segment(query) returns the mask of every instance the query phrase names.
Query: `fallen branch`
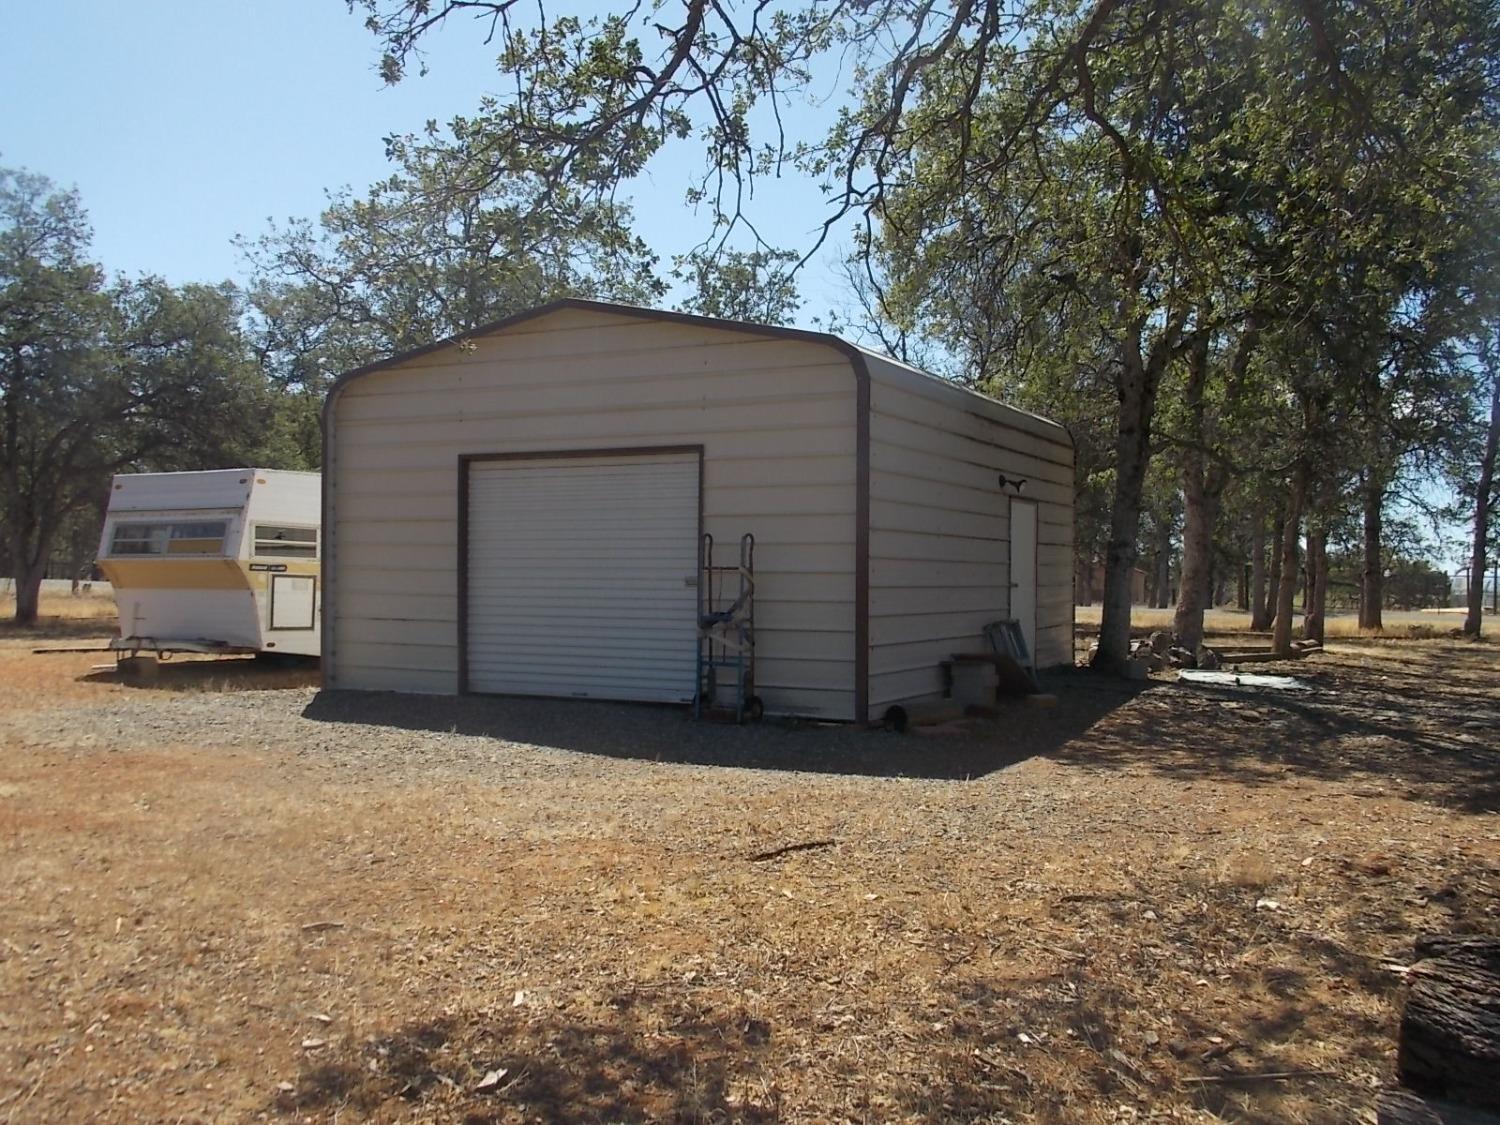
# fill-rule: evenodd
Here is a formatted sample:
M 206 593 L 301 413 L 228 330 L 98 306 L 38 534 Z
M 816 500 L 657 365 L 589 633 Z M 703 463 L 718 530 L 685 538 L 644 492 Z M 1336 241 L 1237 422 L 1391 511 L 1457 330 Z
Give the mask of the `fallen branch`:
M 1287 1071 L 1188 1077 L 1181 1080 L 1184 1084 L 1206 1084 L 1245 1081 L 1272 1081 L 1311 1077 L 1327 1077 L 1334 1076 L 1336 1072 L 1327 1070 L 1294 1070 Z
M 334 929 L 343 928 L 345 924 L 343 921 L 335 920 L 321 920 L 302 924 L 301 929 L 305 932 L 317 932 Z
M 750 862 L 761 862 L 777 858 L 786 854 L 829 847 L 836 845 L 838 840 L 832 839 L 826 839 L 793 844 L 748 856 Z

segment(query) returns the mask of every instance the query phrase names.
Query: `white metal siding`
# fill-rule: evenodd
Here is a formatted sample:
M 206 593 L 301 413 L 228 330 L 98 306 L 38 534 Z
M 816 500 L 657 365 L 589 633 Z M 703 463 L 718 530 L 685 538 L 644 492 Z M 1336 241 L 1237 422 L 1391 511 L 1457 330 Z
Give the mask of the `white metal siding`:
M 243 510 L 257 470 L 250 468 L 236 469 L 162 473 L 121 474 L 114 477 L 108 507 L 111 513 L 229 508 Z
M 1035 663 L 1036 657 L 1038 614 L 1037 607 L 1038 506 L 1035 502 L 1012 497 L 1009 504 L 1009 578 L 1010 604 L 1008 616 L 1019 623 L 1026 649 Z
M 331 406 L 330 483 L 324 566 L 336 574 L 327 607 L 332 649 L 323 665 L 331 687 L 451 693 L 458 690 L 457 589 L 457 455 L 639 446 L 704 445 L 704 529 L 731 548 L 747 530 L 757 537 L 757 689 L 768 710 L 853 720 L 856 383 L 848 358 L 819 343 L 757 337 L 732 329 L 665 323 L 604 311 L 563 309 L 474 340 L 470 349 L 446 348 L 358 378 L 337 393 Z
M 877 718 L 891 703 L 936 697 L 941 691 L 939 664 L 953 653 L 980 649 L 984 624 L 1012 615 L 1009 564 L 1009 495 L 998 483 L 999 472 L 1026 479 L 1023 497 L 1037 501 L 1036 634 L 1033 654 L 1039 668 L 1072 661 L 1071 561 L 1074 451 L 1061 427 L 890 362 L 871 357 L 870 715 Z
M 694 692 L 699 463 L 696 452 L 639 456 L 483 461 L 470 464 L 467 577 L 467 686 L 471 691 L 658 702 L 689 702 Z

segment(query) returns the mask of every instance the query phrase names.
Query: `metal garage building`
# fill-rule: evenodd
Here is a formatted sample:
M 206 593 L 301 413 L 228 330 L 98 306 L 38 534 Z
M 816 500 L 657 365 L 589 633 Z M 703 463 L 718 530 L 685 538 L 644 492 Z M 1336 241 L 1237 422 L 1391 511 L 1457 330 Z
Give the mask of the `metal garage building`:
M 331 391 L 325 414 L 324 671 L 329 688 L 685 701 L 694 695 L 699 540 L 704 531 L 731 548 L 746 531 L 755 535 L 756 687 L 768 711 L 846 720 L 879 719 L 890 705 L 937 697 L 941 690 L 940 661 L 979 647 L 986 622 L 1018 617 L 1041 667 L 1071 661 L 1073 446 L 1062 427 L 824 334 L 568 299 L 345 375 Z

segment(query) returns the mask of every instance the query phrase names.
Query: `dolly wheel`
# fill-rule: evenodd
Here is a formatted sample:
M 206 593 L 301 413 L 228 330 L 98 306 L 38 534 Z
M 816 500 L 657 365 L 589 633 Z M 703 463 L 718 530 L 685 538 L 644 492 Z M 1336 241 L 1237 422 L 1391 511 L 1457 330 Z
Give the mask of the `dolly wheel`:
M 759 696 L 751 695 L 745 701 L 743 711 L 745 720 L 751 722 L 757 722 L 761 720 L 764 714 L 764 707 L 763 702 Z

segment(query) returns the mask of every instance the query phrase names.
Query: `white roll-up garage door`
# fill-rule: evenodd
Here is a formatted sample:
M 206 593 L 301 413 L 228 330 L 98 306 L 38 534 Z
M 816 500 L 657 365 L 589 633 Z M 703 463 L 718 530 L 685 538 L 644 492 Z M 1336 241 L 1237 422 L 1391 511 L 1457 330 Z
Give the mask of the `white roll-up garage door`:
M 466 645 L 468 691 L 666 702 L 690 702 L 695 678 L 697 541 L 699 521 L 699 454 L 665 453 L 470 462 L 468 469 Z

